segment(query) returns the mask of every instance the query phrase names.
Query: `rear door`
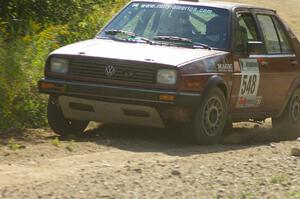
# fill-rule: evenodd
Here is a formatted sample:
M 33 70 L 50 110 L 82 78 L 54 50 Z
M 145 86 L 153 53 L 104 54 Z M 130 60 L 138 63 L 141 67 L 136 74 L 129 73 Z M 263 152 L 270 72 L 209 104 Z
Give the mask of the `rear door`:
M 276 13 L 271 12 L 259 11 L 254 13 L 255 14 L 261 33 L 263 41 L 265 45 L 266 50 L 266 54 L 260 55 L 251 55 L 250 58 L 257 58 L 262 63 L 264 63 L 260 65 L 267 67 L 268 69 L 264 75 L 264 85 L 262 85 L 264 90 L 261 91 L 263 97 L 260 111 L 265 111 L 270 113 L 270 116 L 276 115 L 282 108 L 286 99 L 290 87 L 293 81 L 297 77 L 298 64 L 297 59 L 291 44 L 285 27 L 275 14 Z
M 245 118 L 262 119 L 276 115 L 279 113 L 283 106 L 291 84 L 296 77 L 296 72 L 298 67 L 298 63 L 293 49 L 287 34 L 285 27 L 273 11 L 269 11 L 256 9 L 252 11 L 241 11 L 236 13 L 237 21 L 237 27 L 241 27 L 242 32 L 247 32 L 242 39 L 238 35 L 240 31 L 236 31 L 236 35 L 234 47 L 234 64 L 235 68 L 231 104 L 231 111 L 234 118 L 247 119 Z M 245 40 L 263 42 L 265 48 L 263 52 L 253 53 L 248 54 Z

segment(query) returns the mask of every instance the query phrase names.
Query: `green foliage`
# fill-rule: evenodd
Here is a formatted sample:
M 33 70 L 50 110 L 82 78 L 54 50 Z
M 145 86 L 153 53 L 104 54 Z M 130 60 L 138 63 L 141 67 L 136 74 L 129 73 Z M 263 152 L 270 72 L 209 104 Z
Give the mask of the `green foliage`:
M 119 10 L 128 0 L 67 0 L 63 1 L 57 0 L 47 0 L 43 1 L 29 0 L 14 0 L 8 1 L 4 0 L 0 0 L 0 84 L 0 128 L 19 127 L 38 127 L 46 125 L 46 96 L 38 93 L 37 88 L 37 82 L 43 75 L 44 64 L 47 57 L 50 52 L 64 45 L 78 41 L 92 38 L 115 12 Z
M 7 25 L 5 30 L 10 33 L 10 38 L 14 38 L 20 35 L 25 35 L 31 32 L 30 23 L 33 21 L 44 25 L 40 28 L 46 27 L 50 25 L 66 24 L 71 21 L 75 21 L 80 20 L 91 13 L 91 12 L 96 10 L 100 13 L 107 8 L 112 8 L 117 7 L 125 2 L 124 0 L 63 0 L 65 1 L 57 0 L 12 0 L 8 1 L 6 0 L 2 0 L 1 4 L 0 17 Z M 106 17 L 106 12 L 102 16 Z
M 274 175 L 273 177 L 272 175 L 271 182 L 271 183 L 276 184 L 281 184 L 287 181 L 288 179 L 289 178 L 285 175 Z
M 300 197 L 300 191 L 295 191 L 291 192 L 287 194 L 287 198 L 295 199 L 299 199 Z
M 8 145 L 9 149 L 14 150 L 15 151 L 20 149 L 24 149 L 26 147 L 23 145 L 17 144 L 14 139 L 15 138 L 10 138 L 8 142 Z
M 74 140 L 70 140 L 72 141 L 69 141 L 66 147 L 65 147 L 68 151 L 73 152 L 76 146 L 76 144 Z
M 256 198 L 254 193 L 250 192 L 244 192 L 246 193 L 242 193 L 241 198 L 246 199 L 252 199 Z
M 60 141 L 58 137 L 55 137 L 55 138 L 51 140 L 51 144 L 56 147 L 60 147 Z

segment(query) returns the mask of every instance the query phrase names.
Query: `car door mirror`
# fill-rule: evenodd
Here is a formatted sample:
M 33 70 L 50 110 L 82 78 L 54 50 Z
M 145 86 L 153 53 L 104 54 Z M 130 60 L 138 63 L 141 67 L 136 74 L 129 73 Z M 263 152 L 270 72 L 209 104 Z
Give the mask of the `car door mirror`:
M 247 50 L 249 55 L 264 54 L 265 51 L 265 47 L 263 42 L 259 41 L 248 41 L 247 46 Z

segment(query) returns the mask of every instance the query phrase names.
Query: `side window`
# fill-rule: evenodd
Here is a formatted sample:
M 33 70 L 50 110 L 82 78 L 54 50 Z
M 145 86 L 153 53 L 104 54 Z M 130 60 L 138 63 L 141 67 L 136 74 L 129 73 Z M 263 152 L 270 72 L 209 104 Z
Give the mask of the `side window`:
M 279 19 L 273 18 L 276 29 L 277 29 L 280 42 L 282 53 L 289 54 L 287 53 L 292 53 L 292 50 L 289 42 L 288 37 L 285 31 L 283 25 L 277 20 Z
M 248 13 L 237 13 L 237 29 L 235 39 L 236 37 L 235 46 L 235 51 L 238 53 L 242 53 L 246 52 L 247 48 L 247 45 L 248 41 L 257 41 L 259 40 L 258 36 L 258 32 L 256 27 L 254 18 L 253 18 L 252 14 Z
M 271 54 L 276 54 L 281 53 L 281 50 L 279 38 L 278 38 L 276 29 L 271 16 L 265 15 L 257 15 L 258 20 L 260 24 L 262 30 L 266 48 L 268 53 Z

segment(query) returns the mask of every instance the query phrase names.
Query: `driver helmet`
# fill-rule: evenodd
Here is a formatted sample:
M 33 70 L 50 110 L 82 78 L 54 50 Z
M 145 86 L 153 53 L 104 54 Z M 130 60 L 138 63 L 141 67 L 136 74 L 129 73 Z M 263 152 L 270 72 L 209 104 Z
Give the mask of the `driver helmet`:
M 214 42 L 216 42 L 223 41 L 226 36 L 227 32 L 227 23 L 225 18 L 221 16 L 217 16 L 211 19 L 211 20 L 207 22 L 206 33 L 206 37 L 210 40 Z

